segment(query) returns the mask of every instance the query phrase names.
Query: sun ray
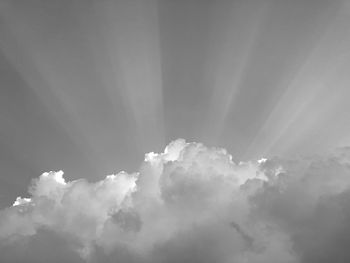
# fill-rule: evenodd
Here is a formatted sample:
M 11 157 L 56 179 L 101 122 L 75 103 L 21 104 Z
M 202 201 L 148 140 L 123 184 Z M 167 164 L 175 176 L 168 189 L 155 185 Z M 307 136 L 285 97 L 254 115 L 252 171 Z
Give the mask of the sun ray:
M 131 118 L 134 122 L 137 139 L 142 151 L 155 147 L 161 147 L 164 143 L 164 135 L 162 91 L 162 84 L 158 25 L 156 1 L 149 1 L 146 3 L 141 1 L 131 2 L 122 1 L 120 2 L 108 2 L 96 3 L 95 7 L 99 22 L 104 26 L 100 28 L 106 45 L 106 54 L 112 68 L 112 73 L 109 77 L 111 83 L 115 83 L 115 87 L 108 86 L 108 93 L 115 94 L 113 89 L 117 88 L 126 109 L 129 113 Z
M 343 18 L 340 14 L 330 24 L 326 32 L 315 47 L 305 63 L 288 87 L 263 125 L 246 151 L 245 158 L 248 158 L 254 154 L 265 155 L 269 154 L 276 143 L 280 142 L 281 138 L 285 136 L 293 123 L 297 125 L 299 119 L 308 112 L 312 106 L 312 101 L 329 87 L 326 83 L 331 83 L 340 64 L 344 57 L 340 55 L 344 52 L 349 44 L 349 40 L 345 38 L 348 30 L 340 25 L 344 23 Z M 299 133 L 293 135 L 295 141 L 306 135 L 302 133 L 300 125 L 299 125 Z M 326 52 L 332 47 L 333 53 Z M 333 42 L 340 39 L 344 39 L 341 41 Z M 311 127 L 311 121 L 307 125 Z
M 244 3 L 236 2 L 229 7 L 225 6 L 222 7 L 228 9 L 230 13 L 227 18 L 218 26 L 220 34 L 212 34 L 215 39 L 215 49 L 210 51 L 216 56 L 210 62 L 210 67 L 206 75 L 213 75 L 212 97 L 210 107 L 208 124 L 210 125 L 207 129 L 213 141 L 217 143 L 224 129 L 232 103 L 234 103 L 236 94 L 239 88 L 239 84 L 246 72 L 250 56 L 259 35 L 261 25 L 269 8 L 270 2 L 265 1 L 252 5 L 248 3 Z M 222 15 L 222 11 L 219 8 L 217 16 Z M 218 17 L 216 20 L 220 21 Z

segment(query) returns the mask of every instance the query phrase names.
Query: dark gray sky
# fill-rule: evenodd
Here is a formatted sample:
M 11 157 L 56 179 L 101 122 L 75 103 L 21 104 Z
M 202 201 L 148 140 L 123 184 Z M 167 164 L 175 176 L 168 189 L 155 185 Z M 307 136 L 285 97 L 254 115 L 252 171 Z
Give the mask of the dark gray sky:
M 325 0 L 257 1 L 162 0 L 158 1 L 68 1 L 0 1 L 0 208 L 11 204 L 17 195 L 24 195 L 31 179 L 46 171 L 63 169 L 67 179 L 86 178 L 94 182 L 108 174 L 123 170 L 136 171 L 146 152 L 159 151 L 171 140 L 178 138 L 224 147 L 238 160 L 278 155 L 285 156 L 318 153 L 334 147 L 350 145 L 350 76 L 350 4 L 346 1 Z

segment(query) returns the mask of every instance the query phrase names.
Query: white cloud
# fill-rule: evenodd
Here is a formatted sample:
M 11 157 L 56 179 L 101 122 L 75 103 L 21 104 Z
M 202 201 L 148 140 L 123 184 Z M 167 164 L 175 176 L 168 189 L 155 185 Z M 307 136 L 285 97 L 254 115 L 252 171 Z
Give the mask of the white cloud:
M 258 262 L 330 262 L 332 258 L 349 259 L 350 255 L 346 249 L 350 228 L 348 223 L 350 218 L 350 164 L 349 151 L 345 149 L 327 157 L 316 157 L 297 160 L 265 159 L 236 164 L 224 149 L 207 147 L 199 143 L 188 143 L 180 139 L 169 144 L 163 153 L 148 153 L 137 174 L 121 173 L 108 176 L 100 182 L 90 183 L 83 179 L 69 182 L 64 180 L 62 171 L 42 174 L 29 188 L 30 198 L 17 198 L 13 206 L 0 211 L 0 262 L 36 262 L 40 259 L 35 252 L 43 254 L 42 260 L 50 260 L 50 246 L 58 246 L 57 251 L 66 251 L 71 259 L 63 258 L 74 263 L 83 260 L 94 262 Z M 31 253 L 24 253 L 30 247 Z

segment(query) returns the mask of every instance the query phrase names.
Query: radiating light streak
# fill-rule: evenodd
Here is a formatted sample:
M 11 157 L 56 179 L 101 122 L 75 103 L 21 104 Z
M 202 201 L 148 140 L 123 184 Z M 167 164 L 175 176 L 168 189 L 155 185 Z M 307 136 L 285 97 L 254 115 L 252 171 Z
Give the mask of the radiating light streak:
M 209 68 L 214 72 L 214 83 L 212 89 L 213 90 L 209 114 L 210 114 L 208 123 L 210 124 L 209 130 L 214 141 L 217 142 L 221 135 L 228 117 L 229 111 L 234 100 L 243 76 L 245 76 L 250 56 L 259 36 L 261 25 L 269 8 L 269 2 L 264 1 L 258 4 L 252 5 L 245 3 L 236 3 L 231 6 L 232 12 L 228 21 L 224 21 L 224 25 L 219 25 L 225 29 L 220 36 L 215 35 L 217 44 L 214 51 L 212 51 L 215 55 L 215 59 L 209 63 L 215 64 Z M 236 35 L 240 33 L 243 35 Z
M 163 108 L 162 82 L 158 26 L 157 1 L 135 1 L 131 2 L 123 1 L 117 3 L 109 2 L 96 3 L 97 14 L 98 18 L 103 25 L 103 35 L 106 45 L 106 52 L 112 67 L 112 75 L 108 77 L 114 82 L 116 87 L 109 86 L 108 93 L 114 94 L 113 88 L 117 88 L 127 110 L 131 114 L 130 118 L 135 122 L 135 127 L 138 143 L 141 147 L 142 153 L 147 147 L 164 144 Z
M 303 125 L 298 124 L 298 120 L 312 110 L 314 106 L 313 101 L 317 95 L 325 91 L 328 87 L 325 83 L 332 83 L 336 71 L 343 58 L 341 55 L 349 44 L 350 39 L 347 39 L 347 28 L 341 28 L 340 24 L 344 24 L 343 18 L 338 15 L 335 21 L 330 24 L 326 32 L 315 47 L 309 57 L 277 103 L 262 127 L 253 140 L 246 151 L 244 159 L 255 154 L 268 155 L 276 143 L 280 142 L 278 149 L 282 147 L 281 142 L 287 148 L 287 141 L 291 144 L 290 138 L 283 142 L 281 140 L 289 131 L 292 125 L 298 125 L 298 134 L 293 134 L 294 144 L 302 137 L 307 135 L 302 132 L 306 128 L 304 125 L 308 125 L 309 129 L 312 129 L 313 122 L 308 122 Z M 320 119 L 322 114 L 317 113 L 318 116 L 314 116 L 313 121 Z M 331 100 L 323 103 L 328 105 Z M 332 53 L 327 51 L 333 49 Z
M 3 32 L 6 36 L 0 40 L 0 47 L 11 63 L 35 94 L 40 100 L 50 114 L 70 138 L 75 143 L 81 148 L 83 153 L 88 155 L 94 151 L 89 146 L 82 130 L 79 130 L 72 115 L 72 110 L 66 100 L 62 99 L 63 94 L 60 91 L 59 87 L 55 86 L 55 80 L 48 77 L 51 75 L 48 71 L 50 62 L 46 60 L 40 52 L 40 46 L 33 31 L 30 26 L 30 22 L 28 17 L 22 16 L 12 6 L 7 3 L 3 3 L 3 6 L 0 12 L 3 22 L 2 26 Z

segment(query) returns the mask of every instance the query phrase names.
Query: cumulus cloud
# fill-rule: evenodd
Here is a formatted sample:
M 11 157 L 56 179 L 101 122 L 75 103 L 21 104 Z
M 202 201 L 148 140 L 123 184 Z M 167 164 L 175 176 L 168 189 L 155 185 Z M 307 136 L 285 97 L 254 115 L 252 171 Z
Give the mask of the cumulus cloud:
M 350 156 L 350 150 L 345 148 L 326 156 L 317 156 L 294 160 L 287 160 L 279 158 L 254 160 L 242 163 L 235 163 L 225 149 L 207 147 L 199 143 L 188 143 L 181 139 L 169 143 L 163 153 L 148 153 L 138 172 L 130 174 L 125 172 L 107 176 L 103 181 L 91 183 L 83 179 L 69 182 L 65 181 L 62 171 L 44 173 L 29 186 L 29 197 L 15 199 L 13 206 L 0 211 L 0 262 L 206 262 L 292 263 L 297 262 L 350 262 L 350 254 L 346 246 L 350 241 Z

